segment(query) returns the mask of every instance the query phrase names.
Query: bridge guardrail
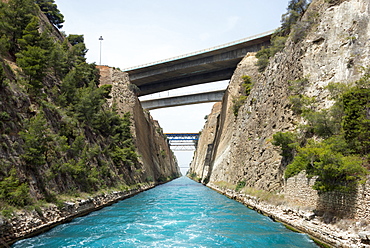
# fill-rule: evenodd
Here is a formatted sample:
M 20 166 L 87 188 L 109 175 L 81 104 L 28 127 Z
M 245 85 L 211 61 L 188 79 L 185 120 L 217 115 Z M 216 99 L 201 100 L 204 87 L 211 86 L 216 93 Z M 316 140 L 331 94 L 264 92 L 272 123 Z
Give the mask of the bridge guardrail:
M 248 41 L 272 34 L 277 30 L 275 29 L 266 32 L 248 37 L 231 42 L 220 45 L 205 49 L 177 56 L 157 61 L 144 64 L 127 68 L 123 69 L 122 71 L 126 72 L 132 70 L 150 66 L 153 65 L 167 62 L 187 57 L 196 55 L 207 52 L 212 51 L 230 46 L 239 44 Z

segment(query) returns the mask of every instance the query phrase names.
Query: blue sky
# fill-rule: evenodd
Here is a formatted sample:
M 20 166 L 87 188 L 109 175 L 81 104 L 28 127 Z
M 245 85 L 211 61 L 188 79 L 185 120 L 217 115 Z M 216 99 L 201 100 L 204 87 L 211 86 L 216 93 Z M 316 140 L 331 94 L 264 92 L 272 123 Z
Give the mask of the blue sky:
M 66 20 L 62 29 L 67 34 L 83 34 L 88 49 L 87 60 L 99 64 L 100 58 L 100 35 L 104 39 L 101 43 L 101 64 L 122 69 L 172 57 L 212 47 L 265 32 L 279 27 L 281 17 L 286 11 L 288 0 L 153 0 L 112 0 L 108 1 L 88 0 L 57 0 L 55 1 Z M 213 103 L 202 104 L 156 110 L 151 111 L 152 116 L 159 121 L 165 132 L 197 132 L 201 130 L 204 124 L 204 116 L 210 113 Z M 192 152 L 176 152 L 180 166 L 188 165 L 192 157 Z M 226 86 L 228 82 L 221 82 L 208 86 L 212 89 Z M 185 89 L 186 92 L 199 90 L 199 85 L 197 89 Z M 173 94 L 168 92 L 162 94 Z

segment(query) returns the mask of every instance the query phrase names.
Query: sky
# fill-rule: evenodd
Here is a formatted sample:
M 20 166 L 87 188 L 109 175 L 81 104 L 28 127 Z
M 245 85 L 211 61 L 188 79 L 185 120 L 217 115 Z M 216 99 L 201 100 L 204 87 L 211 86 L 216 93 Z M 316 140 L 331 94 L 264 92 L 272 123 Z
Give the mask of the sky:
M 64 17 L 65 23 L 61 30 L 67 34 L 80 34 L 84 35 L 86 45 L 89 50 L 86 56 L 88 62 L 124 69 L 189 53 L 216 46 L 272 30 L 279 27 L 282 14 L 286 12 L 288 0 L 148 0 L 54 0 Z M 158 120 L 164 132 L 198 132 L 202 129 L 205 122 L 204 116 L 210 113 L 213 103 L 200 104 L 154 110 L 150 111 L 154 119 Z M 223 81 L 210 84 L 160 93 L 161 96 L 177 94 L 181 92 L 197 92 L 201 90 L 226 88 L 228 81 Z M 175 152 L 180 167 L 188 167 L 194 152 L 183 152 Z M 187 169 L 181 169 L 184 174 Z M 103 40 L 98 39 L 102 36 Z

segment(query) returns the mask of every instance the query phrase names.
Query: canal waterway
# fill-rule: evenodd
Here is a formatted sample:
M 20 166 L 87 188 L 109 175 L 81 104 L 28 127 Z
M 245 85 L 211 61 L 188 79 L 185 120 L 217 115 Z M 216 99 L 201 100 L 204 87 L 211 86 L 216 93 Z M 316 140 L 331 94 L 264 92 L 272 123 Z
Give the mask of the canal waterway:
M 83 217 L 77 218 L 69 223 L 58 226 L 48 232 L 33 238 L 23 240 L 16 243 L 12 247 L 131 247 L 251 247 L 255 248 L 262 247 L 297 247 L 301 248 L 310 247 L 317 247 L 307 235 L 293 232 L 287 229 L 281 224 L 273 221 L 268 217 L 261 215 L 238 202 L 232 200 L 208 188 L 185 177 L 177 179 L 149 190 Z

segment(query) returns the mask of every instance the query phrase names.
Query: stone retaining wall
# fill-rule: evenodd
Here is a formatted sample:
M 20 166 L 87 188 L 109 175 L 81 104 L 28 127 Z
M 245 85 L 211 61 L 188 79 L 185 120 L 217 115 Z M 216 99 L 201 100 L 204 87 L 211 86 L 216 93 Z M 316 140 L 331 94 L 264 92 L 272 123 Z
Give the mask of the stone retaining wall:
M 286 180 L 283 193 L 286 199 L 289 199 L 289 201 L 298 206 L 304 206 L 307 208 L 315 208 L 317 203 L 318 197 L 317 191 L 312 188 L 313 184 L 314 184 L 315 180 L 314 178 L 310 179 L 307 178 L 304 171 L 297 175 Z
M 367 207 L 370 206 L 370 177 L 365 183 L 358 186 L 357 192 L 353 193 L 330 192 L 326 192 L 319 195 L 316 190 L 312 189 L 312 187 L 315 181 L 315 178 L 308 179 L 304 171 L 299 174 L 288 179 L 285 184 L 283 193 L 290 202 L 299 206 L 303 206 L 308 209 L 314 209 L 319 213 L 324 214 L 326 213 L 343 218 L 354 219 L 358 221 L 366 220 L 370 222 L 370 209 Z

